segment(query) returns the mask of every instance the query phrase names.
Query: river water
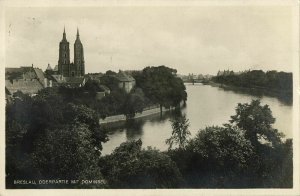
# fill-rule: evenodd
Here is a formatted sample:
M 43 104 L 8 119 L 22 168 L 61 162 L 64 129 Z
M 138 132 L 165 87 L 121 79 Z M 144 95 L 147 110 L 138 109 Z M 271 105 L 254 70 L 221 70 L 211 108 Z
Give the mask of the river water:
M 226 123 L 230 120 L 230 116 L 235 114 L 235 109 L 238 103 L 250 103 L 252 99 L 260 99 L 262 104 L 268 104 L 276 120 L 273 127 L 284 133 L 287 138 L 292 138 L 292 105 L 288 103 L 281 101 L 275 97 L 251 95 L 247 93 L 243 93 L 230 90 L 225 90 L 221 88 L 208 85 L 198 84 L 186 84 L 186 89 L 188 96 L 186 106 L 181 111 L 186 116 L 189 121 L 190 125 L 189 129 L 192 137 L 201 129 L 205 128 L 206 126 L 219 125 Z M 172 130 L 170 120 L 174 114 L 171 112 L 166 112 L 161 119 L 159 114 L 141 119 L 137 119 L 122 125 L 116 128 L 109 128 L 109 141 L 103 144 L 102 155 L 109 154 L 118 146 L 123 142 L 134 140 L 141 139 L 143 143 L 143 147 L 151 146 L 163 151 L 163 150 L 167 150 L 168 147 L 165 142 L 171 135 Z

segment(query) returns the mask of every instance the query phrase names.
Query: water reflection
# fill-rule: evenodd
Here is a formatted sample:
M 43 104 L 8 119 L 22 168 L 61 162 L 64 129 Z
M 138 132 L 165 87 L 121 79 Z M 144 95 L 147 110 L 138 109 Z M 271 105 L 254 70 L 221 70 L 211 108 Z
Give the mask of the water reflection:
M 158 113 L 150 116 L 136 119 L 133 119 L 129 120 L 119 127 L 116 129 L 125 130 L 127 140 L 135 140 L 140 139 L 143 134 L 143 127 L 146 122 L 151 126 L 158 126 L 159 124 L 163 124 L 170 120 L 170 119 L 174 119 L 177 117 L 183 116 L 184 110 L 185 106 L 184 106 L 180 108 L 171 109 L 168 111 L 164 112 L 162 116 Z
M 143 133 L 143 129 L 142 128 L 145 123 L 145 121 L 133 119 L 128 121 L 125 124 L 126 136 L 127 140 L 135 140 L 140 138 Z

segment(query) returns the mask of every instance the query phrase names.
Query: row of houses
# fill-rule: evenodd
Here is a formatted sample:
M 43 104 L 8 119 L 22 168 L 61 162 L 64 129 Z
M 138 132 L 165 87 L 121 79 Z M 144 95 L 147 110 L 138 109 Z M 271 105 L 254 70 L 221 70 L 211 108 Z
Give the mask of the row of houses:
M 33 65 L 28 67 L 12 68 L 5 68 L 5 89 L 6 99 L 9 100 L 9 98 L 13 96 L 13 94 L 19 91 L 23 93 L 31 96 L 35 96 L 41 89 L 51 87 L 63 86 L 71 88 L 80 87 L 84 86 L 88 80 L 97 80 L 101 82 L 101 78 L 104 74 L 87 74 L 82 77 L 66 77 L 57 73 L 56 68 L 52 69 L 49 64 L 45 72 L 44 72 L 39 68 L 34 68 Z M 128 94 L 135 85 L 135 79 L 131 76 L 123 71 L 120 70 L 117 74 L 112 77 L 116 78 L 119 82 L 118 83 L 118 87 L 124 89 Z M 99 99 L 110 93 L 110 89 L 106 86 L 99 84 L 99 92 L 96 97 Z

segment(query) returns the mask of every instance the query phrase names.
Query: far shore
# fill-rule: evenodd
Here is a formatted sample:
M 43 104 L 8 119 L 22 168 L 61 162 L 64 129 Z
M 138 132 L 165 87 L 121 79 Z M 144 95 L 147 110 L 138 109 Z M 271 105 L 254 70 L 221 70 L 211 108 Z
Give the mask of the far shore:
M 248 87 L 244 87 L 231 85 L 213 82 L 214 81 L 210 81 L 206 82 L 202 82 L 201 84 L 205 85 L 209 85 L 213 87 L 217 87 L 221 88 L 225 90 L 229 90 L 234 91 L 240 93 L 245 93 L 251 95 L 262 96 L 266 96 L 275 97 L 286 104 L 291 105 L 293 104 L 293 92 L 289 91 L 283 91 L 276 89 L 271 89 L 263 87 L 258 86 Z M 193 84 L 189 82 L 184 84 Z

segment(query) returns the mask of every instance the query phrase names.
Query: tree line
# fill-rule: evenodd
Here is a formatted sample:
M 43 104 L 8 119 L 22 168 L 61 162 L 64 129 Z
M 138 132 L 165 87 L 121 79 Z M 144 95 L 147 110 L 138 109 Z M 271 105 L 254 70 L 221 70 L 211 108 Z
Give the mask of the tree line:
M 185 102 L 187 98 L 186 88 L 182 80 L 176 76 L 176 70 L 165 66 L 159 66 L 155 67 L 147 67 L 140 71 L 133 71 L 132 76 L 136 79 L 136 84 L 132 90 L 127 94 L 124 90 L 118 87 L 118 80 L 114 77 L 117 73 L 109 70 L 102 76 L 100 81 L 94 80 L 88 80 L 84 87 L 76 88 L 70 88 L 60 87 L 59 92 L 71 102 L 75 102 L 77 104 L 81 104 L 86 105 L 96 111 L 102 119 L 106 118 L 108 116 L 123 114 L 129 119 L 133 118 L 136 113 L 140 113 L 146 108 L 155 105 L 159 105 L 162 112 L 162 107 L 168 108 L 173 107 L 178 107 L 181 102 Z M 111 92 L 100 100 L 95 99 L 97 93 L 101 84 L 109 87 Z
M 262 88 L 275 91 L 278 92 L 285 93 L 289 93 L 291 94 L 293 90 L 293 80 L 292 73 L 272 71 L 269 71 L 265 72 L 261 70 L 253 70 L 249 71 L 243 72 L 239 74 L 235 74 L 232 70 L 226 74 L 221 74 L 216 76 L 212 78 L 213 81 L 218 83 L 236 86 L 238 87 L 255 88 Z

